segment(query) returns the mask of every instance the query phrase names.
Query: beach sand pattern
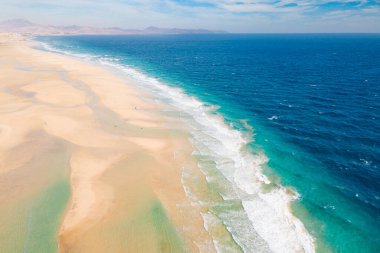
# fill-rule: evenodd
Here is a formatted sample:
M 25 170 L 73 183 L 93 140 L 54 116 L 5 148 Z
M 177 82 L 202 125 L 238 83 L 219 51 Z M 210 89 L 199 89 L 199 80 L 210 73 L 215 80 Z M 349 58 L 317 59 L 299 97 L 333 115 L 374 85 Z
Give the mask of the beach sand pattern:
M 193 207 L 187 199 L 181 183 L 181 168 L 185 165 L 189 167 L 197 165 L 191 157 L 191 147 L 188 136 L 175 114 L 161 113 L 169 110 L 154 102 L 149 96 L 136 89 L 125 80 L 101 68 L 66 57 L 32 49 L 20 37 L 5 34 L 1 36 L 0 53 L 1 72 L 0 77 L 0 157 L 0 252 L 26 252 L 30 253 L 57 252 L 182 252 L 197 251 L 196 242 L 205 245 L 211 239 L 204 228 L 199 208 Z

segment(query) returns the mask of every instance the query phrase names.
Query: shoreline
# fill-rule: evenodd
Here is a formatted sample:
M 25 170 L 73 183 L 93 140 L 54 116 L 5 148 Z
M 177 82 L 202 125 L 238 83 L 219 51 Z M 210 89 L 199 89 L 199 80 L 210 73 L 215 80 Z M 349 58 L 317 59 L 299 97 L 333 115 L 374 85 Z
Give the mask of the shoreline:
M 86 61 L 77 57 L 63 55 L 30 48 L 32 41 L 27 44 L 18 43 L 18 50 L 31 57 L 32 62 L 38 60 L 37 66 L 45 65 L 39 74 L 50 75 L 49 82 L 28 85 L 21 88 L 24 96 L 38 101 L 40 107 L 53 107 L 36 113 L 44 123 L 40 128 L 50 135 L 65 141 L 71 150 L 67 161 L 72 192 L 59 232 L 59 252 L 104 252 L 104 249 L 156 252 L 158 248 L 180 252 L 211 252 L 236 247 L 235 252 L 252 250 L 280 252 L 286 247 L 291 252 L 315 252 L 313 238 L 309 235 L 304 226 L 290 211 L 291 196 L 281 187 L 266 193 L 259 190 L 263 185 L 270 183 L 259 167 L 266 162 L 266 158 L 242 152 L 246 142 L 239 132 L 227 126 L 221 117 L 208 114 L 212 110 L 194 98 L 181 93 L 178 89 L 167 87 L 150 77 L 118 65 Z M 197 156 L 214 155 L 212 150 L 204 151 L 199 148 L 203 145 L 214 145 L 207 139 L 202 139 L 188 127 L 195 129 L 199 128 L 217 139 L 226 138 L 222 140 L 227 158 L 244 166 L 234 169 L 233 179 L 228 171 L 217 171 L 217 179 L 235 184 L 224 195 L 216 196 L 209 188 L 209 179 L 216 176 L 216 171 L 204 166 Z M 230 222 L 218 205 L 227 205 L 231 197 L 242 203 L 230 207 L 244 211 L 246 222 L 253 224 L 240 227 Z M 249 242 L 251 236 L 257 237 L 255 244 L 265 246 L 257 248 Z M 20 71 L 38 72 L 34 68 L 21 66 Z M 156 100 L 157 93 L 165 93 L 164 101 Z M 215 135 L 211 134 L 207 123 L 211 125 Z M 291 234 L 284 242 L 284 232 Z M 248 235 L 238 231 L 250 230 Z M 146 83 L 142 88 L 137 82 Z M 229 196 L 229 191 L 238 194 Z M 233 143 L 234 147 L 229 147 L 228 143 Z M 54 67 L 50 72 L 45 69 Z
M 227 250 L 231 247 L 231 243 L 236 245 L 235 251 L 246 251 L 255 250 L 261 252 L 272 251 L 281 253 L 285 247 L 291 252 L 315 252 L 315 240 L 306 229 L 304 225 L 291 211 L 291 202 L 298 198 L 298 194 L 280 184 L 273 184 L 262 171 L 262 165 L 266 164 L 268 159 L 260 150 L 258 154 L 253 154 L 246 149 L 250 139 L 245 139 L 244 134 L 226 123 L 222 115 L 214 113 L 217 106 L 207 105 L 195 97 L 188 95 L 180 88 L 169 86 L 159 80 L 136 69 L 122 65 L 94 55 L 83 55 L 54 49 L 49 46 L 49 50 L 63 54 L 72 55 L 81 59 L 95 61 L 102 66 L 112 68 L 134 80 L 154 94 L 165 103 L 177 109 L 181 114 L 182 121 L 190 134 L 194 157 L 205 157 L 210 156 L 211 161 L 218 163 L 216 159 L 222 144 L 225 154 L 222 159 L 227 158 L 232 163 L 229 168 L 230 172 L 216 168 L 212 171 L 197 158 L 199 169 L 202 175 L 196 179 L 191 177 L 188 184 L 183 183 L 189 199 L 194 199 L 193 194 L 199 194 L 193 204 L 203 206 L 207 201 L 209 206 L 202 214 L 206 230 L 211 234 L 217 234 L 223 242 L 213 239 L 214 247 Z M 237 205 L 244 211 L 243 220 L 251 225 L 240 227 L 239 224 L 230 223 L 235 217 L 220 220 L 220 214 L 213 206 L 226 205 L 231 197 L 243 202 Z M 199 180 L 203 181 L 206 176 L 206 186 L 210 187 L 209 180 L 219 180 L 223 183 L 233 184 L 226 194 L 219 192 L 218 198 L 222 197 L 224 201 L 215 200 L 212 191 L 203 189 L 193 181 Z M 251 244 L 251 240 L 256 237 L 254 244 L 265 245 L 261 248 Z M 211 138 L 202 139 L 199 133 L 205 134 Z M 272 185 L 272 190 L 268 191 L 263 189 L 268 185 Z M 221 173 L 222 177 L 213 178 L 216 173 Z M 238 230 L 250 231 L 248 236 Z M 243 201 L 247 194 L 252 196 L 248 197 L 248 201 Z M 292 234 L 290 243 L 287 234 Z M 272 230 L 271 232 L 266 229 L 267 224 Z M 219 144 L 215 146 L 214 140 L 218 140 Z M 258 213 L 254 209 L 262 209 Z M 263 217 L 268 224 L 262 222 Z M 255 199 L 254 194 L 260 195 Z M 285 231 L 279 234 L 278 230 Z M 203 146 L 209 146 L 206 150 Z M 244 192 L 241 196 L 240 190 Z

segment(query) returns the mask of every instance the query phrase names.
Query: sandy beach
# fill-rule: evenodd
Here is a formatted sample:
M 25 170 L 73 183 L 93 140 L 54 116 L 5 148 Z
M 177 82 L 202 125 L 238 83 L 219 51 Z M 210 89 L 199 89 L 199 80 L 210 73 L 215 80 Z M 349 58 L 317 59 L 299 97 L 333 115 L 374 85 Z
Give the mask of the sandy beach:
M 192 149 L 185 129 L 175 113 L 164 113 L 172 109 L 156 103 L 152 96 L 131 81 L 98 66 L 65 56 L 33 49 L 33 42 L 15 34 L 0 34 L 0 203 L 0 252 L 198 252 L 197 244 L 207 245 L 211 240 L 204 228 L 199 208 L 191 205 L 185 194 L 181 181 L 182 168 L 196 166 L 195 162 L 191 156 Z

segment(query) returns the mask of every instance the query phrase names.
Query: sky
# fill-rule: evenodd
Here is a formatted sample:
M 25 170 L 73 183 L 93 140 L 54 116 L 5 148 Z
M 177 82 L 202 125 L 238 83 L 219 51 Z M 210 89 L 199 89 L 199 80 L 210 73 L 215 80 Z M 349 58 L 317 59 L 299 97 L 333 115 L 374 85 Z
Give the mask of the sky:
M 142 28 L 150 26 L 186 28 L 201 28 L 234 32 L 265 33 L 345 32 L 380 32 L 380 0 L 57 0 L 0 0 L 0 21 L 17 18 L 22 18 L 40 24 L 63 25 L 81 25 L 101 27 Z

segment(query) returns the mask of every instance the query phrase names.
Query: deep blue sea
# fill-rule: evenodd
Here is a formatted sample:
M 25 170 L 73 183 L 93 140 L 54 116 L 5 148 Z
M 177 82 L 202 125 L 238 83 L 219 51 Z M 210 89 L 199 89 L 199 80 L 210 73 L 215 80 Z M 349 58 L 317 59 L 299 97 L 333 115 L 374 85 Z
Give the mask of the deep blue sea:
M 250 162 L 256 162 L 275 187 L 285 186 L 299 194 L 299 198 L 292 202 L 292 211 L 303 223 L 315 240 L 316 250 L 320 252 L 380 252 L 380 35 L 361 35 L 347 34 L 333 35 L 321 34 L 299 35 L 226 35 L 112 36 L 39 37 L 40 41 L 48 44 L 50 48 L 125 69 L 126 73 L 146 82 L 155 82 L 171 88 L 166 96 L 180 90 L 179 103 L 181 99 L 203 103 L 197 107 L 182 105 L 182 110 L 194 110 L 188 113 L 199 122 L 194 127 L 194 143 L 198 142 L 197 155 L 204 173 L 220 181 L 229 180 L 229 172 L 233 170 L 234 176 L 248 168 L 243 177 L 250 178 Z M 259 248 L 260 240 L 250 240 L 248 228 L 236 227 L 237 216 L 227 216 L 226 211 L 215 208 L 215 214 L 228 229 L 240 250 L 248 252 L 254 249 L 265 252 L 267 247 Z M 244 202 L 249 196 L 257 193 L 253 191 L 246 195 L 238 194 L 239 198 L 228 195 L 242 182 L 225 189 L 210 179 L 210 187 L 215 187 L 226 203 L 239 199 L 239 206 L 243 205 L 247 217 L 255 224 L 256 214 L 264 204 L 250 199 L 250 205 Z M 217 136 L 205 129 L 214 122 L 201 122 L 200 116 L 194 116 L 198 107 L 208 108 L 205 112 L 216 117 L 232 129 L 220 131 L 226 135 Z M 251 153 L 249 161 L 247 154 L 235 153 L 232 139 L 235 134 L 247 143 L 245 151 Z M 228 156 L 221 158 L 209 143 L 213 143 L 219 147 L 226 145 Z M 253 233 L 267 241 L 264 228 L 254 225 Z M 275 231 L 268 232 L 276 239 Z M 242 157 L 237 162 L 233 155 Z M 162 90 L 156 89 L 158 97 Z

